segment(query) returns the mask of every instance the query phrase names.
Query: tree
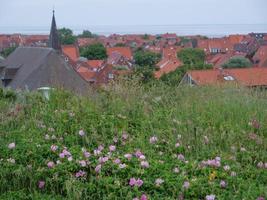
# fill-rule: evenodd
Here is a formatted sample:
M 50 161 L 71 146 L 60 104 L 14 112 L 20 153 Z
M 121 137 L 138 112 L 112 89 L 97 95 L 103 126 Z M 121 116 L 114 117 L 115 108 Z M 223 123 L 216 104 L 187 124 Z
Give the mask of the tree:
M 200 49 L 186 48 L 187 49 L 182 49 L 181 51 L 177 53 L 178 58 L 186 65 L 190 65 L 203 64 L 205 63 L 205 53 L 204 51 Z
M 143 66 L 153 66 L 157 63 L 158 63 L 161 57 L 161 55 L 156 53 L 147 51 L 139 50 L 134 54 L 134 59 L 136 64 L 142 67 Z
M 82 57 L 85 57 L 90 60 L 102 60 L 107 58 L 107 54 L 106 49 L 103 45 L 104 44 L 99 43 L 95 43 L 95 44 L 90 45 L 86 47 L 80 49 L 80 53 Z
M 88 30 L 83 30 L 82 34 L 78 35 L 78 37 L 85 38 L 96 38 L 97 36 L 98 35 L 94 34 Z
M 140 77 L 140 78 L 143 83 L 147 83 L 153 80 L 155 80 L 154 75 L 155 67 L 153 66 L 135 66 L 134 74 L 138 77 Z
M 1 56 L 2 54 L 4 58 L 8 57 L 13 51 L 16 51 L 14 50 L 18 47 L 8 47 L 10 48 L 6 48 L 1 52 Z
M 199 64 L 191 65 L 184 65 L 178 68 L 174 71 L 167 74 L 164 74 L 160 79 L 160 80 L 169 85 L 173 86 L 177 86 L 179 84 L 186 73 L 187 71 L 192 70 L 196 70 L 211 69 L 212 67 L 212 65 L 208 65 L 203 63 L 197 63 Z
M 119 43 L 115 44 L 115 47 L 126 47 L 126 44 L 122 43 Z
M 76 40 L 76 38 L 73 34 L 73 31 L 70 29 L 66 28 L 62 28 L 58 30 L 59 37 L 61 44 L 66 45 L 74 44 Z
M 252 64 L 249 59 L 242 57 L 234 57 L 230 59 L 229 60 L 221 66 L 224 68 L 244 68 L 251 67 L 252 65 Z

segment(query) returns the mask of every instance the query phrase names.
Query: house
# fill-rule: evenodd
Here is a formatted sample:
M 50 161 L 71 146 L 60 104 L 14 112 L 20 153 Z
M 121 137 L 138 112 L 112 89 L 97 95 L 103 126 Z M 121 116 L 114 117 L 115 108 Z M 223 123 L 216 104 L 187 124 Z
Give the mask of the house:
M 49 39 L 49 36 L 47 35 L 27 35 L 29 36 L 24 36 L 24 41 L 25 39 L 24 45 L 26 46 L 41 47 L 47 47 Z
M 129 60 L 133 60 L 133 56 L 130 48 L 128 47 L 110 47 L 112 48 L 107 48 L 107 53 L 108 57 L 112 55 L 115 51 L 116 52 L 120 54 Z
M 197 47 L 204 50 L 205 53 L 208 54 L 225 53 L 229 51 L 233 51 L 234 47 L 234 44 L 231 43 L 228 38 L 213 38 L 211 39 L 199 39 L 197 43 L 198 44 Z
M 109 56 L 107 60 L 107 64 L 111 65 L 116 68 L 120 67 L 119 68 L 125 67 L 124 68 L 129 70 L 131 69 L 133 65 L 131 61 L 120 53 L 116 51 L 115 51 L 110 55 Z
M 180 84 L 195 85 L 199 86 L 220 84 L 231 83 L 237 84 L 248 87 L 267 87 L 267 68 L 238 68 L 234 69 L 220 69 L 200 70 L 196 70 L 188 71 L 184 77 L 183 78 Z
M 0 76 L 4 86 L 9 87 L 14 89 L 18 89 L 35 90 L 42 87 L 46 87 L 63 88 L 81 94 L 85 94 L 89 89 L 89 85 L 73 68 L 65 59 L 65 55 L 62 55 L 61 48 L 57 32 L 55 19 L 53 11 L 52 25 L 49 40 L 49 48 L 33 47 L 19 47 L 4 60 L 0 65 Z
M 260 47 L 257 51 L 253 57 L 253 61 L 255 65 L 256 64 L 258 67 L 262 67 L 267 66 L 267 45 L 263 46 L 260 46 Z
M 75 45 L 62 45 L 62 52 L 66 57 L 66 61 L 70 61 L 74 62 L 78 61 L 78 60 L 80 56 L 78 47 Z
M 78 38 L 77 41 L 79 47 L 84 47 L 97 43 L 97 39 L 95 38 Z

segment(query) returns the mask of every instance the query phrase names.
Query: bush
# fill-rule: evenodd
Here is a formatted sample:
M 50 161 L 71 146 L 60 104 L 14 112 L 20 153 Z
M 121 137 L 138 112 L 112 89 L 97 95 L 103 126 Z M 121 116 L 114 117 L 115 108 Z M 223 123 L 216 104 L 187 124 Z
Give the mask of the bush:
M 232 58 L 221 66 L 224 68 L 247 68 L 252 66 L 252 64 L 249 59 L 242 57 L 234 57 Z
M 153 66 L 159 62 L 161 57 L 161 55 L 156 53 L 142 50 L 139 50 L 135 52 L 134 57 L 135 63 L 140 66 Z
M 80 49 L 80 53 L 82 57 L 85 57 L 90 60 L 102 60 L 107 58 L 107 54 L 106 49 L 101 43 L 96 43 Z

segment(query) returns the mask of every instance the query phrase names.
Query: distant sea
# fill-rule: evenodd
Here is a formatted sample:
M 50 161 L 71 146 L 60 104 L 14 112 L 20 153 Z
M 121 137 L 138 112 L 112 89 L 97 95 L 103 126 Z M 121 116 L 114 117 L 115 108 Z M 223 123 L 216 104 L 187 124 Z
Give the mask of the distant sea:
M 109 25 L 89 26 L 65 26 L 72 29 L 75 34 L 78 34 L 82 32 L 82 30 L 89 30 L 94 33 L 102 35 L 109 35 L 114 33 L 119 34 L 152 34 L 175 33 L 180 36 L 193 35 L 204 35 L 210 37 L 220 37 L 231 34 L 247 34 L 253 32 L 267 33 L 267 24 L 214 24 L 210 25 L 127 25 L 113 26 Z M 29 34 L 49 34 L 50 26 L 44 27 L 19 27 L 5 26 L 7 27 L 0 26 L 0 34 L 10 34 L 14 33 Z

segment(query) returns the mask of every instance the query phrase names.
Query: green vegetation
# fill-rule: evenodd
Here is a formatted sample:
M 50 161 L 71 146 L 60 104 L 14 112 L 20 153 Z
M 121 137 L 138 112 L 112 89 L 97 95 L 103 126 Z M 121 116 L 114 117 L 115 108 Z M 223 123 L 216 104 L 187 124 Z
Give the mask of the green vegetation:
M 203 50 L 198 49 L 188 48 L 189 49 L 184 49 L 179 52 L 178 53 L 177 55 L 179 58 L 184 64 L 184 65 L 178 68 L 174 71 L 167 74 L 164 74 L 160 79 L 160 80 L 169 85 L 175 86 L 179 85 L 180 82 L 188 70 L 196 70 L 211 69 L 212 67 L 212 65 L 205 64 L 205 54 Z
M 117 47 L 126 47 L 126 44 L 122 43 L 118 43 L 114 46 Z
M 58 29 L 59 38 L 61 43 L 61 44 L 65 45 L 69 45 L 74 44 L 76 40 L 76 36 L 73 35 L 73 31 L 71 29 L 65 28 L 60 28 L 62 29 Z
M 160 61 L 161 55 L 156 53 L 142 50 L 139 50 L 135 52 L 134 57 L 135 63 L 140 66 L 153 66 L 155 65 Z
M 232 58 L 221 66 L 224 68 L 247 68 L 252 66 L 252 64 L 249 59 L 242 57 L 234 57 Z
M 103 45 L 104 44 L 99 43 L 95 43 L 95 44 L 90 45 L 86 47 L 84 47 L 80 49 L 80 53 L 82 57 L 85 57 L 90 60 L 100 60 L 105 59 L 107 58 L 107 54 L 106 49 Z
M 97 36 L 98 35 L 94 34 L 88 30 L 83 30 L 82 34 L 78 35 L 78 37 L 83 38 L 96 38 Z
M 10 48 L 5 48 L 0 54 L 1 55 L 5 58 L 9 56 L 12 52 L 14 52 L 17 47 L 8 47 Z
M 249 199 L 256 200 L 259 196 L 266 197 L 267 171 L 263 164 L 267 159 L 267 141 L 266 137 L 267 125 L 266 101 L 267 93 L 229 87 L 214 88 L 204 87 L 183 88 L 171 87 L 159 84 L 147 88 L 134 81 L 118 83 L 97 92 L 90 92 L 87 97 L 79 97 L 67 92 L 55 91 L 48 102 L 37 93 L 18 94 L 17 99 L 11 101 L 0 97 L 0 199 L 131 199 L 145 195 L 150 199 L 160 200 L 183 199 L 187 200 L 198 199 L 204 200 L 207 195 L 215 194 L 216 199 Z

